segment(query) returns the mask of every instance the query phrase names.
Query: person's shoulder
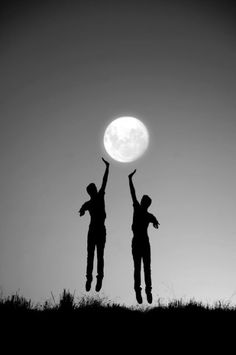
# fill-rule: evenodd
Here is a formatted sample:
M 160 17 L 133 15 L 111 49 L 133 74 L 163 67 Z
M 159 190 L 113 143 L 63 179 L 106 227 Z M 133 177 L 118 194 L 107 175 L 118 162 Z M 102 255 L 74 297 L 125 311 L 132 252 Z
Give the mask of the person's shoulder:
M 105 190 L 101 188 L 98 192 L 98 196 L 101 197 L 103 197 L 105 194 Z
M 133 207 L 138 209 L 139 207 L 140 209 L 140 204 L 137 200 L 133 202 Z

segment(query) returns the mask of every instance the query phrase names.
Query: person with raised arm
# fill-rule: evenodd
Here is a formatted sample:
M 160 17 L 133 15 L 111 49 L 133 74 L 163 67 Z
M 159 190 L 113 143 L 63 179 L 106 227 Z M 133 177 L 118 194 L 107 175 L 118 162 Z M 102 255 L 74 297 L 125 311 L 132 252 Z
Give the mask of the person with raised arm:
M 96 291 L 99 292 L 101 288 L 104 275 L 104 251 L 106 239 L 106 232 L 105 221 L 106 217 L 105 204 L 105 191 L 107 183 L 109 171 L 109 163 L 103 157 L 102 159 L 106 166 L 103 178 L 101 187 L 98 192 L 96 185 L 93 183 L 89 184 L 86 189 L 90 197 L 88 201 L 83 204 L 79 211 L 80 216 L 84 215 L 87 210 L 90 215 L 90 221 L 87 239 L 87 258 L 86 281 L 86 291 L 90 291 L 93 278 L 92 272 L 93 274 L 94 253 L 96 247 L 97 255 L 97 276 Z
M 132 229 L 133 233 L 132 246 L 132 252 L 134 263 L 134 288 L 136 295 L 137 302 L 140 304 L 142 303 L 141 282 L 141 262 L 143 261 L 145 288 L 148 303 L 152 303 L 152 292 L 151 269 L 151 252 L 149 239 L 148 234 L 148 229 L 149 223 L 153 224 L 154 228 L 159 228 L 159 223 L 154 215 L 148 212 L 148 209 L 152 202 L 151 198 L 147 195 L 143 195 L 140 203 L 137 199 L 136 194 L 133 182 L 133 176 L 136 172 L 136 168 L 133 172 L 128 175 L 129 181 L 129 185 L 132 199 L 133 203 L 133 218 Z

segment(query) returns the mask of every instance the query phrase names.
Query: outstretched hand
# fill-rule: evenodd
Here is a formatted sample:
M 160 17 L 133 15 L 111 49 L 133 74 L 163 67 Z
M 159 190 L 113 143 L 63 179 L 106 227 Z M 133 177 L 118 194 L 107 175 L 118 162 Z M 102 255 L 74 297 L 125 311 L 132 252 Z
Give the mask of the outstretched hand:
M 103 158 L 102 157 L 103 162 L 107 165 L 105 166 L 109 166 L 111 164 Z
M 136 172 L 136 168 L 133 172 L 128 175 L 129 179 L 130 177 L 131 179 Z

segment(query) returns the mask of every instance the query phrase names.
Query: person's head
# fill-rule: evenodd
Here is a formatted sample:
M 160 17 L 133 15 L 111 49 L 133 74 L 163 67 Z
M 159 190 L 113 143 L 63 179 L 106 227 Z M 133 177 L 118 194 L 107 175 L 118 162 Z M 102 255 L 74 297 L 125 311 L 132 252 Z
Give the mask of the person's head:
M 141 200 L 141 205 L 144 209 L 148 209 L 152 202 L 151 198 L 147 195 L 143 195 L 142 199 Z
M 86 189 L 91 198 L 95 196 L 97 193 L 97 188 L 95 184 L 94 183 L 90 183 L 87 187 Z

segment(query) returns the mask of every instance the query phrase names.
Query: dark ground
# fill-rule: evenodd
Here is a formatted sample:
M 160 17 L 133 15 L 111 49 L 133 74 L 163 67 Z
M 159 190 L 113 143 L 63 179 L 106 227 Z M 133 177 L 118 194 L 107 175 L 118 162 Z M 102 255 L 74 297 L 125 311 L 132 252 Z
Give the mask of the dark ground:
M 174 301 L 167 305 L 158 304 L 152 307 L 142 308 L 135 307 L 131 308 L 98 299 L 84 298 L 76 302 L 74 296 L 64 290 L 58 304 L 46 303 L 42 305 L 33 306 L 31 302 L 17 295 L 8 298 L 0 302 L 1 331 L 2 345 L 6 341 L 9 349 L 29 351 L 33 353 L 37 351 L 56 353 L 62 349 L 68 353 L 72 351 L 83 354 L 92 352 L 113 354 L 119 352 L 126 353 L 128 349 L 133 352 L 152 352 L 161 354 L 170 352 L 203 353 L 208 350 L 209 354 L 222 350 L 224 354 L 228 354 L 227 348 L 233 345 L 236 339 L 236 308 L 220 303 L 211 307 L 192 301 L 185 303 L 181 301 Z

